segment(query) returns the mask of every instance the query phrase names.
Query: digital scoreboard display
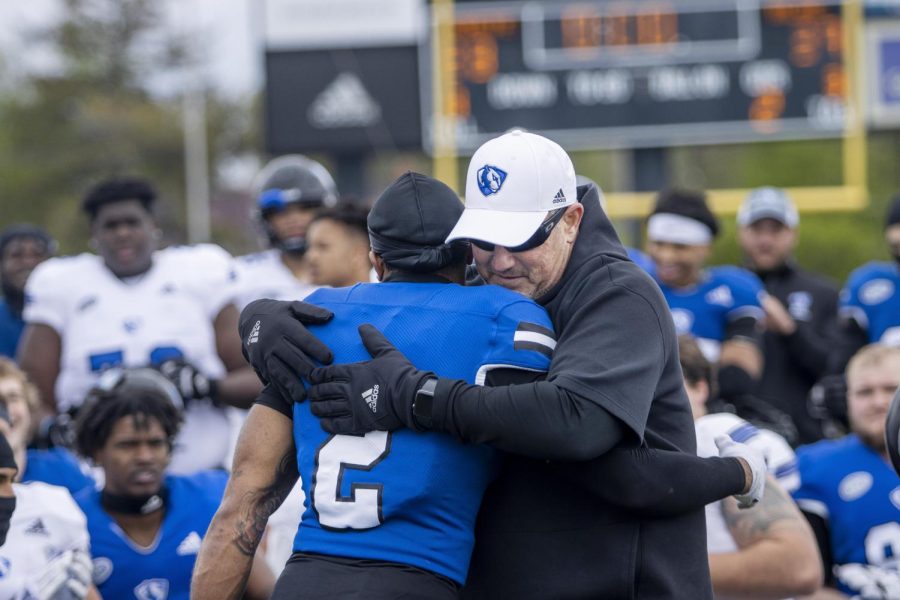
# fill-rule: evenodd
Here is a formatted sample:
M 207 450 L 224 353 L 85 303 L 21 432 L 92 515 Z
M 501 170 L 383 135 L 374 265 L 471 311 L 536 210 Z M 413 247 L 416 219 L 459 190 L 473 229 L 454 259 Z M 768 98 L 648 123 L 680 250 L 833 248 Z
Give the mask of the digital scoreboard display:
M 456 85 L 445 93 L 453 93 L 456 106 L 455 133 L 458 147 L 465 151 L 510 128 L 521 127 L 545 134 L 573 148 L 656 147 L 687 144 L 842 136 L 844 127 L 846 82 L 842 54 L 841 6 L 836 2 L 736 0 L 672 0 L 546 1 L 520 2 L 461 2 L 455 6 L 455 49 L 452 59 Z M 431 97 L 423 95 L 423 114 L 430 114 Z M 430 59 L 430 46 L 422 45 L 422 61 Z M 426 137 L 431 141 L 431 126 L 425 122 Z

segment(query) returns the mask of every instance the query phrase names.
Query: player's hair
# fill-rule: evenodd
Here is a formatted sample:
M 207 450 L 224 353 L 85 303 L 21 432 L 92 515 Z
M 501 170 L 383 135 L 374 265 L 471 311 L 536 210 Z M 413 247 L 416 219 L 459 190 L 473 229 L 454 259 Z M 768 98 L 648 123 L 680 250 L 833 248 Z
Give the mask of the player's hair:
M 714 237 L 718 235 L 720 228 L 718 219 L 710 209 L 707 203 L 705 192 L 678 188 L 672 188 L 659 193 L 651 215 L 661 213 L 675 214 L 695 220 L 707 226 L 711 231 Z
M 0 379 L 5 379 L 9 378 L 17 380 L 23 389 L 23 394 L 29 410 L 33 416 L 37 413 L 39 406 L 39 393 L 24 371 L 19 368 L 14 362 L 6 358 L 0 356 Z
M 867 345 L 860 349 L 848 362 L 845 372 L 846 379 L 849 386 L 852 379 L 856 372 L 861 368 L 880 365 L 892 358 L 900 358 L 900 347 L 889 346 L 879 343 Z
M 155 189 L 148 181 L 135 177 L 120 177 L 105 180 L 92 187 L 85 195 L 82 201 L 82 210 L 87 213 L 91 221 L 95 219 L 100 209 L 106 205 L 129 200 L 138 200 L 143 207 L 148 213 L 152 213 L 157 196 Z
M 107 393 L 92 393 L 78 414 L 76 421 L 75 447 L 78 453 L 87 458 L 93 458 L 94 454 L 105 446 L 116 423 L 124 417 L 134 417 L 136 429 L 149 427 L 149 420 L 154 419 L 159 422 L 169 442 L 170 449 L 183 421 L 181 411 L 175 406 L 165 392 L 151 390 L 146 388 L 134 389 L 125 386 Z
M 707 383 L 709 390 L 709 397 L 713 398 L 716 393 L 714 368 L 703 353 L 695 337 L 689 334 L 678 335 L 678 347 L 680 363 L 684 380 L 693 385 L 703 381 Z
M 346 203 L 342 203 L 335 207 L 323 209 L 316 214 L 311 223 L 326 220 L 334 221 L 344 226 L 354 233 L 361 235 L 367 244 L 369 238 L 367 220 L 369 209 L 361 205 Z

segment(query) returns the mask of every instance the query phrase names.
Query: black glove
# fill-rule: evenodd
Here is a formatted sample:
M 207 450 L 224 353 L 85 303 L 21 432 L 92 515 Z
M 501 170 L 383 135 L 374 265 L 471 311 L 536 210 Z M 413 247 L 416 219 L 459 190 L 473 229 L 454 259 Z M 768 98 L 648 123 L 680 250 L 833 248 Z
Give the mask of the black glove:
M 359 434 L 374 430 L 384 430 L 391 431 L 405 426 L 418 430 L 412 414 L 412 407 L 418 390 L 427 379 L 437 377 L 433 373 L 419 370 L 372 325 L 361 325 L 358 330 L 363 343 L 373 359 L 367 362 L 336 365 L 314 369 L 309 376 L 311 386 L 308 391 L 312 413 L 320 418 L 323 429 L 329 433 L 344 434 Z
M 304 324 L 322 324 L 334 317 L 332 312 L 308 303 L 259 299 L 247 305 L 241 313 L 239 323 L 243 354 L 264 384 L 272 384 L 285 399 L 300 402 L 306 398 L 306 391 L 299 377 L 306 377 L 315 366 L 314 360 L 330 365 L 334 358 L 331 350 L 307 330 Z
M 210 379 L 191 364 L 179 359 L 173 359 L 162 362 L 157 368 L 167 379 L 173 383 L 183 399 L 184 408 L 193 400 L 207 398 L 215 402 L 216 390 L 216 382 Z

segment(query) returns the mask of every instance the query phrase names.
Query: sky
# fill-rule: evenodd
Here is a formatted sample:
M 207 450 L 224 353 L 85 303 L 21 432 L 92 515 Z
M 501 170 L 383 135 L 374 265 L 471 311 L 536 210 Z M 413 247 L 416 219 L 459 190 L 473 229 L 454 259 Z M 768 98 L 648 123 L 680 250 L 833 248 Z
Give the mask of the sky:
M 173 31 L 193 34 L 202 50 L 204 75 L 225 95 L 240 96 L 252 93 L 260 87 L 263 61 L 261 36 L 262 0 L 159 0 L 166 3 L 166 19 Z M 24 2 L 12 2 L 4 0 L 0 2 L 0 48 L 8 58 L 4 67 L 13 74 L 25 69 L 51 68 L 54 57 L 34 51 L 23 52 L 24 41 L 36 30 L 53 22 L 59 15 L 58 0 L 28 0 Z

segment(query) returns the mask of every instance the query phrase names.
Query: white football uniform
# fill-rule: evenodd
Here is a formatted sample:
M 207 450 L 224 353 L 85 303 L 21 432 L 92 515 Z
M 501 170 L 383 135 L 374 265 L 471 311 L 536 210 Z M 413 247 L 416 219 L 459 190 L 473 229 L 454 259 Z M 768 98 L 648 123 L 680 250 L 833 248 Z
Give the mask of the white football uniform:
M 85 516 L 65 488 L 49 485 L 39 481 L 23 484 L 12 484 L 17 500 L 6 542 L 0 549 L 0 598 L 18 600 L 26 596 L 26 583 L 33 580 L 44 571 L 51 559 L 69 550 L 76 549 L 89 553 L 90 545 Z
M 264 251 L 239 257 L 235 261 L 237 277 L 237 289 L 236 304 L 240 310 L 255 299 L 268 298 L 278 300 L 302 300 L 318 287 L 298 280 L 284 264 L 281 259 L 281 252 L 275 248 Z
M 55 388 L 59 411 L 80 406 L 102 370 L 116 366 L 136 367 L 157 364 L 169 358 L 182 358 L 212 379 L 221 379 L 226 372 L 216 350 L 213 322 L 220 311 L 234 300 L 234 261 L 226 251 L 215 245 L 202 244 L 194 246 L 174 246 L 154 253 L 152 267 L 144 274 L 127 281 L 117 278 L 105 265 L 101 257 L 89 254 L 46 260 L 31 274 L 26 289 L 27 301 L 24 315 L 27 322 L 46 324 L 58 332 L 62 341 L 60 371 Z M 180 474 L 222 466 L 227 457 L 231 428 L 227 409 L 217 408 L 207 401 L 193 401 L 188 405 L 182 430 L 177 440 L 171 470 Z
M 736 441 L 747 444 L 762 453 L 765 457 L 769 473 L 776 479 L 787 492 L 795 490 L 800 484 L 796 455 L 793 450 L 783 437 L 769 430 L 759 429 L 737 416 L 729 413 L 718 413 L 702 416 L 694 422 L 697 438 L 697 452 L 700 457 L 720 456 L 714 440 L 720 435 L 727 435 Z M 724 518 L 720 501 L 706 505 L 707 542 L 709 555 L 737 551 L 738 547 L 728 528 Z

